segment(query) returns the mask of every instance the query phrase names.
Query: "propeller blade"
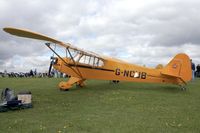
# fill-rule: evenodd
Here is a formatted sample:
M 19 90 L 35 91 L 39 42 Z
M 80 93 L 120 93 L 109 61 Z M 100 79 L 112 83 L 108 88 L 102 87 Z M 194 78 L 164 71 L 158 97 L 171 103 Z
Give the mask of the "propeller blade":
M 53 64 L 51 60 L 48 73 L 48 76 L 51 76 L 51 72 L 52 66 Z

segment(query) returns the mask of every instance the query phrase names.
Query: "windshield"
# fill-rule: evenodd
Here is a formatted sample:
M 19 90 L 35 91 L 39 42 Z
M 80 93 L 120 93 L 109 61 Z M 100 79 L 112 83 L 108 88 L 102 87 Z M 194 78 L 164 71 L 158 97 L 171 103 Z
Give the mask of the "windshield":
M 73 50 L 69 49 L 70 53 L 72 57 L 72 58 L 70 57 L 72 59 L 73 58 L 74 61 L 80 63 L 93 66 L 96 67 L 102 67 L 104 64 L 103 60 L 98 57 L 97 57 L 93 55 L 88 55 L 82 52 L 77 50 Z

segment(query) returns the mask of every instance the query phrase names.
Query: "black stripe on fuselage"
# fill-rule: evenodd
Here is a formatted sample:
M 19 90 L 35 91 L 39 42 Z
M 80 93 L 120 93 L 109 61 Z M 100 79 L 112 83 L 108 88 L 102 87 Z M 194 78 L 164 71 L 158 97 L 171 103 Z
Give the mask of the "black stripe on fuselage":
M 93 69 L 107 71 L 114 72 L 114 70 L 107 69 L 94 67 L 90 66 L 80 65 L 68 64 L 69 66 L 76 67 L 84 68 Z

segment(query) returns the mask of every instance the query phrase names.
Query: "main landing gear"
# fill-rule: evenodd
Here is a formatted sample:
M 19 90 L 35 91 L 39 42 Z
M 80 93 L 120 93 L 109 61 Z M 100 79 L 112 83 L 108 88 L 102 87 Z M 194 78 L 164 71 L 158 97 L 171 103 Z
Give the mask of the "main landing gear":
M 75 77 L 70 77 L 68 81 L 66 82 L 63 81 L 59 83 L 59 86 L 60 90 L 68 91 L 75 83 L 76 85 L 76 86 L 80 87 L 84 87 L 85 85 L 84 81 L 86 80 Z

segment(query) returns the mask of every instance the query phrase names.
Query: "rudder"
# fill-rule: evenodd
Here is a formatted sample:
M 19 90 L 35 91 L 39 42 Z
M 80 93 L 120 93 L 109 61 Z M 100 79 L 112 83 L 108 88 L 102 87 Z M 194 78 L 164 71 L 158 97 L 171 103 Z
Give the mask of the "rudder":
M 179 78 L 185 83 L 191 80 L 192 76 L 191 64 L 189 56 L 183 53 L 179 53 L 181 54 L 177 54 L 163 69 L 161 73 L 165 75 L 171 76 Z

